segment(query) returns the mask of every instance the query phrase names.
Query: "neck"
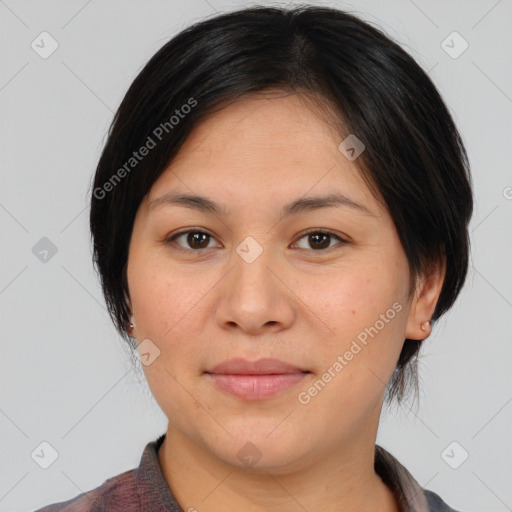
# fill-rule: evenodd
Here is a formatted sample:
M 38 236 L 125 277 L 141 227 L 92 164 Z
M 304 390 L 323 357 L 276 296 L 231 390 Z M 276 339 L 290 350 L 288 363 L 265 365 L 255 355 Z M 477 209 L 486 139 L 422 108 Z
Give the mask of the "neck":
M 369 511 L 398 512 L 396 501 L 392 493 L 375 472 L 374 467 L 375 445 L 375 432 L 370 443 L 363 437 L 337 449 L 332 448 L 289 471 L 277 473 L 263 468 L 242 468 L 224 462 L 174 428 L 169 424 L 167 434 L 158 454 L 164 476 L 175 497 L 184 511 L 225 512 L 240 510 L 252 512 L 296 512 L 304 509 L 310 512 Z

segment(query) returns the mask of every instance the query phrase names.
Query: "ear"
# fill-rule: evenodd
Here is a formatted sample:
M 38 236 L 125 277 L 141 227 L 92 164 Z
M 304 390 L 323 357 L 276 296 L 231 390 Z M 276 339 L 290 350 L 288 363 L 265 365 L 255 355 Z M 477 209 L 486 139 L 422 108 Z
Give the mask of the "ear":
M 123 293 L 125 304 L 130 311 L 131 314 L 132 312 L 132 307 L 130 297 L 129 297 L 127 292 L 127 288 L 126 283 L 124 289 Z
M 405 335 L 406 339 L 422 340 L 430 336 L 431 330 L 430 321 L 434 312 L 444 281 L 446 270 L 446 261 L 444 257 L 441 261 L 433 266 L 423 275 L 419 278 L 407 320 Z
M 133 312 L 131 302 L 129 295 L 128 287 L 127 272 L 128 258 L 123 266 L 122 273 L 123 293 L 126 306 L 130 311 L 130 315 Z
M 132 306 L 130 300 L 125 293 L 124 295 L 125 299 L 125 303 L 129 311 L 130 316 L 130 320 L 133 324 L 134 323 Z M 132 336 L 133 336 L 134 328 L 127 326 L 126 328 L 126 332 Z

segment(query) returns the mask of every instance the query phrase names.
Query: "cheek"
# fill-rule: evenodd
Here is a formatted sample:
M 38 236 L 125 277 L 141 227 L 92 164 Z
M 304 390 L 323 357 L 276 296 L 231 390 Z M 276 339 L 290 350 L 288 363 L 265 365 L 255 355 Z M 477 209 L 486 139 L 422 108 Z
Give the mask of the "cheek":
M 141 254 L 140 258 L 135 255 L 129 267 L 129 284 L 137 327 L 137 334 L 164 343 L 186 336 L 192 338 L 195 334 L 194 329 L 197 324 L 194 320 L 201 308 L 200 300 L 212 285 L 208 286 L 209 279 L 198 279 L 192 275 L 184 275 L 163 264 L 161 259 Z
M 329 327 L 329 332 L 316 347 L 320 356 L 323 367 L 318 369 L 321 373 L 331 368 L 331 374 L 335 374 L 336 378 L 325 375 L 326 380 L 331 379 L 333 383 L 328 386 L 333 390 L 337 388 L 352 389 L 355 394 L 380 392 L 389 378 L 394 368 L 402 346 L 407 306 L 405 292 L 407 288 L 407 277 L 400 266 L 383 258 L 374 258 L 370 265 L 360 261 L 358 265 L 347 266 L 346 271 L 334 273 L 329 279 L 322 279 L 322 287 L 317 280 L 315 287 L 310 287 L 308 293 L 305 287 L 302 293 L 309 294 L 306 302 L 323 324 Z
M 156 401 L 168 417 L 181 416 L 191 421 L 196 414 L 201 415 L 201 410 L 190 406 L 191 395 L 188 390 L 193 388 L 191 383 L 198 373 L 198 354 L 201 354 L 201 343 L 204 343 L 203 328 L 200 317 L 204 312 L 204 303 L 201 299 L 212 285 L 208 285 L 208 280 L 181 275 L 153 263 L 147 258 L 142 266 L 134 265 L 130 285 L 130 290 L 136 318 L 137 336 L 139 343 L 148 338 L 158 347 L 158 355 L 151 364 L 142 366 L 149 387 Z
M 304 301 L 326 325 L 330 327 L 332 335 L 346 339 L 355 336 L 366 327 L 374 324 L 392 305 L 396 301 L 402 302 L 404 284 L 400 274 L 395 272 L 394 268 L 386 268 L 382 265 L 373 263 L 369 265 L 362 264 L 349 266 L 338 272 L 308 281 L 307 285 L 302 287 L 301 296 L 306 298 Z

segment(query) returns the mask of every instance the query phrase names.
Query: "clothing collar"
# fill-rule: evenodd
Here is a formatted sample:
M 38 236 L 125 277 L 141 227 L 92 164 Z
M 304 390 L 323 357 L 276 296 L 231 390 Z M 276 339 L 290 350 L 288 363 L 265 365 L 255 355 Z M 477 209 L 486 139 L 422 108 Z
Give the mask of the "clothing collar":
M 397 501 L 400 512 L 429 512 L 430 510 L 424 491 L 408 470 L 390 453 L 380 446 L 376 444 L 375 451 L 375 462 L 374 466 L 377 473 L 385 484 L 391 489 Z

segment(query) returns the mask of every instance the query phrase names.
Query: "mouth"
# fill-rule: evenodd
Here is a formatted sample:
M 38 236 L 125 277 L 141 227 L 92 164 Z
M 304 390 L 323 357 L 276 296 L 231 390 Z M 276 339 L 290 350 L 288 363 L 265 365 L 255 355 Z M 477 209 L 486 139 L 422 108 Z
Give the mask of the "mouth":
M 260 400 L 271 397 L 294 387 L 304 380 L 311 372 L 280 360 L 264 358 L 253 362 L 240 358 L 236 358 L 225 361 L 205 372 L 206 377 L 219 389 L 244 400 Z

